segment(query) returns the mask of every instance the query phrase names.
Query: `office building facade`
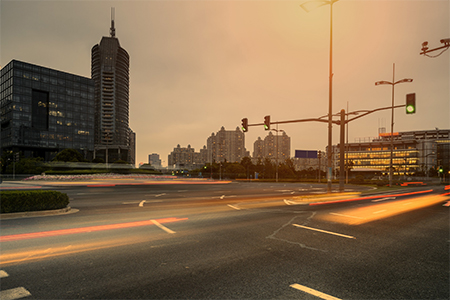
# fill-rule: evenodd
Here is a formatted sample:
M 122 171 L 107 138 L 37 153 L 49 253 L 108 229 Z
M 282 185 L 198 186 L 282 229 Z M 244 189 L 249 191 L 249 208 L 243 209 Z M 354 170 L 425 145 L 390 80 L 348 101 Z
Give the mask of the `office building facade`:
M 0 89 L 1 97 L 1 151 L 21 152 L 24 157 L 42 157 L 45 161 L 49 161 L 55 157 L 58 152 L 66 148 L 72 148 L 78 150 L 88 160 L 92 159 L 94 148 L 94 82 L 88 78 L 16 60 L 12 61 L 1 69 L 1 85 Z
M 445 170 L 449 170 L 450 144 L 450 130 L 442 130 L 437 129 L 431 130 L 400 132 L 393 133 L 393 172 L 394 176 L 411 176 L 415 175 L 428 176 L 434 176 L 430 172 L 436 171 L 441 165 Z M 385 175 L 389 173 L 391 146 L 391 133 L 380 133 L 378 138 L 374 139 L 370 142 L 351 143 L 346 145 L 348 158 L 349 163 L 353 171 L 380 171 L 380 173 Z M 339 145 L 333 147 L 335 169 L 339 169 Z

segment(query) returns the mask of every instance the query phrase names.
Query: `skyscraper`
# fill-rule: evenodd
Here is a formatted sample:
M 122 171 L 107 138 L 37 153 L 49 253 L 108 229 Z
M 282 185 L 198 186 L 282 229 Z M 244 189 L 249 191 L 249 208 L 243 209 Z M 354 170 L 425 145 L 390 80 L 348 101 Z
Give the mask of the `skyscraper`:
M 126 50 L 121 47 L 118 40 L 115 35 L 114 18 L 114 10 L 112 10 L 110 37 L 102 37 L 100 44 L 93 46 L 91 60 L 91 74 L 95 84 L 95 134 L 94 139 L 96 152 L 96 156 L 112 162 L 119 159 L 126 161 L 128 160 L 130 148 L 129 111 L 129 56 Z

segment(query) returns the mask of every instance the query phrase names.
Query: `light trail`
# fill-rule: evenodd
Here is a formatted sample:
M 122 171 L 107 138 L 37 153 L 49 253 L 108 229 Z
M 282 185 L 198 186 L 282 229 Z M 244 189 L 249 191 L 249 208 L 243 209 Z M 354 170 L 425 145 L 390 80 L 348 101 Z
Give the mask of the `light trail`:
M 365 200 L 377 199 L 382 197 L 387 198 L 394 197 L 407 196 L 423 194 L 432 192 L 434 190 L 426 190 L 424 191 L 420 191 L 407 193 L 388 195 L 379 195 L 375 196 L 363 197 L 348 199 L 338 200 L 334 201 L 330 201 L 311 203 L 308 205 L 312 206 L 317 205 L 330 204 L 348 202 L 354 201 Z
M 1 236 L 0 238 L 0 242 L 7 242 L 28 239 L 48 237 L 64 235 L 73 234 L 84 233 L 125 228 L 138 227 L 142 226 L 155 225 L 154 220 L 145 220 L 147 221 L 142 221 L 122 223 L 104 225 L 76 228 L 48 231 L 28 233 L 11 235 Z M 165 218 L 156 220 L 159 224 L 168 223 L 182 221 L 189 219 L 187 218 Z
M 399 200 L 394 202 L 373 204 L 368 206 L 362 207 L 338 210 L 338 212 L 333 212 L 326 215 L 319 216 L 319 218 L 328 221 L 342 223 L 352 225 L 358 225 L 386 218 L 401 214 L 407 212 L 431 206 L 445 201 L 449 198 L 441 195 L 433 195 L 431 196 L 424 196 L 412 199 Z

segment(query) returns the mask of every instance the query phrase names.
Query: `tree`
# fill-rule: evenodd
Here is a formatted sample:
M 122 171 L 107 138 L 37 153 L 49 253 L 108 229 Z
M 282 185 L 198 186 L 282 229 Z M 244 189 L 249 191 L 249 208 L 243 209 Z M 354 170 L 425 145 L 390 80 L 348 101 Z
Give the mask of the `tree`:
M 243 157 L 240 163 L 242 167 L 244 167 L 246 174 L 247 178 L 249 178 L 250 174 L 253 173 L 255 167 L 250 157 Z
M 67 148 L 58 153 L 52 161 L 72 162 L 84 162 L 86 161 L 81 153 L 74 149 Z

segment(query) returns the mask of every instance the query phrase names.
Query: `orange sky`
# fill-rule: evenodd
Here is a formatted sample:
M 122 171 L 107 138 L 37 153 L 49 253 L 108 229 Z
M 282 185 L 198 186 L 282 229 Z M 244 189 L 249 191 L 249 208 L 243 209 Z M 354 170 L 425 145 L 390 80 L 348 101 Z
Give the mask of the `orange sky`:
M 16 59 L 84 76 L 90 77 L 90 49 L 109 33 L 111 7 L 115 7 L 116 36 L 130 55 L 130 126 L 137 134 L 137 162 L 146 162 L 149 153 L 159 153 L 165 165 L 169 154 L 179 143 L 183 148 L 189 144 L 197 151 L 204 146 L 209 135 L 223 127 L 233 131 L 246 116 L 250 123 L 261 123 L 265 115 L 271 115 L 273 121 L 320 117 L 328 113 L 329 31 L 329 5 L 324 6 L 308 13 L 299 6 L 304 1 L 168 1 L 1 1 L 1 66 Z M 413 78 L 413 82 L 396 86 L 396 103 L 403 104 L 407 93 L 415 92 L 417 96 L 417 114 L 407 116 L 401 108 L 396 111 L 395 131 L 420 130 L 449 127 L 450 106 L 449 50 L 435 59 L 419 55 L 422 42 L 429 41 L 430 48 L 441 46 L 439 40 L 449 37 L 449 1 L 341 0 L 333 5 L 333 73 L 333 111 L 337 113 L 349 103 L 350 111 L 390 106 L 391 90 L 389 86 L 374 86 L 375 81 L 392 79 L 392 64 L 396 63 L 396 79 Z M 324 150 L 327 144 L 327 125 L 322 123 L 285 124 L 281 127 L 291 138 L 291 155 L 296 150 Z M 390 112 L 385 110 L 350 123 L 349 141 L 362 137 L 375 137 L 379 126 L 390 124 Z M 246 135 L 246 149 L 253 153 L 253 141 L 268 134 L 262 128 L 252 127 Z M 333 126 L 333 143 L 339 142 L 339 127 Z

